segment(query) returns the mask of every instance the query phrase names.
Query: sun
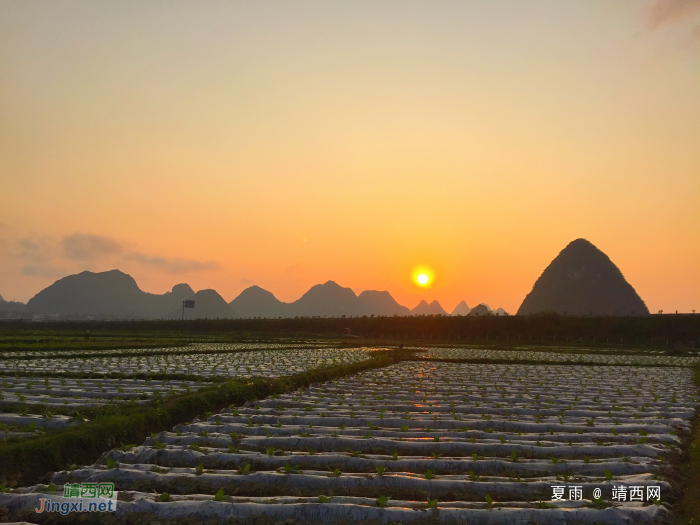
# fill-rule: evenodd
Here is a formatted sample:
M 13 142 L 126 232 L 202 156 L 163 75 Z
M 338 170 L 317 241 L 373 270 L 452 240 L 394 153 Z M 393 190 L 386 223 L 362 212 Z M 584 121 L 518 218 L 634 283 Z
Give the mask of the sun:
M 432 287 L 434 279 L 434 273 L 431 267 L 423 264 L 414 267 L 411 273 L 411 279 L 413 283 L 417 286 L 421 288 L 428 289 Z

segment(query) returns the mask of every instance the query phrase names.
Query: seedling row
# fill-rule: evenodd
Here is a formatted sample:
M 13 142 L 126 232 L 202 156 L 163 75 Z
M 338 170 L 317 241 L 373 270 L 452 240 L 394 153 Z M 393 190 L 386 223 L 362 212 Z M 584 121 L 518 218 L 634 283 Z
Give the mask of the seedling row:
M 582 523 L 648 522 L 665 514 L 664 503 L 671 490 L 663 475 L 670 455 L 680 446 L 679 434 L 688 429 L 697 403 L 689 369 L 680 367 L 588 366 L 472 364 L 427 362 L 404 362 L 225 410 L 148 438 L 141 446 L 128 445 L 108 452 L 93 466 L 56 473 L 52 481 L 59 491 L 65 483 L 112 481 L 130 502 L 119 512 L 137 508 L 162 518 L 194 517 L 247 517 L 265 514 L 274 521 L 291 518 L 312 522 L 323 520 L 417 520 L 439 508 L 439 519 L 497 523 L 529 522 L 560 523 L 574 519 Z M 661 501 L 643 503 L 610 501 L 613 486 L 660 487 Z M 584 496 L 577 501 L 552 501 L 553 485 L 580 487 Z M 599 487 L 606 496 L 595 501 L 590 494 Z

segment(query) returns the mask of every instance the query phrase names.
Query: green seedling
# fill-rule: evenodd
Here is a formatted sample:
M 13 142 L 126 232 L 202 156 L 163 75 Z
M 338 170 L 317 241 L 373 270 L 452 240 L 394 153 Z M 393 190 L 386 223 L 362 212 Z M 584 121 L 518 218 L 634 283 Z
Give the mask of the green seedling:
M 166 502 L 170 500 L 170 494 L 166 492 L 158 496 L 158 501 L 162 502 Z
M 333 497 L 327 497 L 323 495 L 321 495 L 318 497 L 319 503 L 325 503 L 329 502 L 332 498 Z
M 277 470 L 279 470 L 286 474 L 299 474 L 299 468 L 301 468 L 297 465 L 292 466 L 290 463 L 286 463 L 285 466 Z
M 342 474 L 340 470 L 336 468 L 331 471 L 329 475 L 331 477 L 338 477 Z
M 203 472 L 203 464 L 201 463 L 195 468 L 195 472 L 198 476 L 202 474 Z
M 429 469 L 425 472 L 424 476 L 426 480 L 427 479 L 429 480 L 434 478 L 434 475 L 430 469 Z
M 611 471 L 607 469 L 604 470 L 604 475 L 607 480 L 611 480 L 613 479 L 613 475 Z
M 491 498 L 489 494 L 487 494 L 485 498 L 486 503 L 488 508 L 492 508 L 493 503 L 493 499 Z
M 384 473 L 386 469 L 386 467 L 382 465 L 380 465 L 376 467 L 376 471 L 378 476 L 382 476 Z
M 392 460 L 396 461 L 397 459 L 398 461 L 398 453 L 399 452 L 395 451 L 392 456 Z
M 427 506 L 427 508 L 437 508 L 437 502 L 438 502 L 437 498 L 435 499 L 428 499 Z
M 214 497 L 214 501 L 222 501 L 224 497 L 224 493 L 223 488 L 219 488 Z
M 381 507 L 384 507 L 389 500 L 390 498 L 386 496 L 382 495 L 376 499 L 376 503 Z
M 511 458 L 513 462 L 517 462 L 518 460 L 518 456 L 517 451 L 514 447 L 511 452 Z
M 110 469 L 114 468 L 115 464 L 115 462 L 113 458 L 109 457 L 108 459 L 107 457 L 106 465 L 108 469 Z
M 243 467 L 237 467 L 237 469 L 241 475 L 247 475 L 250 471 L 250 464 L 247 464 Z

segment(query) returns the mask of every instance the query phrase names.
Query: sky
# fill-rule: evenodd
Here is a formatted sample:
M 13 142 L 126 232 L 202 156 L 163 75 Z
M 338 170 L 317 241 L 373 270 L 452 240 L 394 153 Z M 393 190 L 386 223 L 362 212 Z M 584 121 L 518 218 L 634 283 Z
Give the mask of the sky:
M 388 290 L 400 303 L 413 308 L 421 299 L 438 300 L 449 312 L 462 300 L 515 312 L 545 267 L 572 239 L 585 237 L 609 256 L 653 312 L 700 310 L 700 0 L 613 0 L 335 1 L 49 2 L 1 0 L 0 5 L 0 296 L 24 302 L 58 278 L 85 270 L 102 271 L 117 268 L 132 275 L 144 291 L 162 294 L 183 281 L 197 289 L 214 288 L 229 302 L 248 286 L 260 285 L 284 301 L 294 301 L 313 285 L 332 280 L 355 291 Z M 417 268 L 427 268 L 432 278 L 427 288 L 416 286 Z

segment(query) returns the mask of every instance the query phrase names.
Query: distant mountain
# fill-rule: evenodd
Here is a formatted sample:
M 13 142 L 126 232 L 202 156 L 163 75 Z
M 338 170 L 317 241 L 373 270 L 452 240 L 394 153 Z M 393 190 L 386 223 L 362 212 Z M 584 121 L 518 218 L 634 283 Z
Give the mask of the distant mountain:
M 0 298 L 0 318 L 15 318 L 20 317 L 24 314 L 28 312 L 26 304 L 20 302 L 12 301 L 5 301 L 1 295 Z
M 377 291 L 369 290 L 361 293 L 358 297 L 358 302 L 362 315 L 373 315 L 392 316 L 397 315 L 401 316 L 410 315 L 410 310 L 406 307 L 398 304 L 388 291 Z
M 411 310 L 411 314 L 416 315 L 448 315 L 437 300 L 432 301 L 429 305 L 426 300 L 422 300 L 415 308 Z
M 187 298 L 190 300 L 195 300 L 195 304 L 194 308 L 184 308 L 184 319 L 228 319 L 238 317 L 233 309 L 215 290 L 209 289 L 199 291 L 195 294 Z M 179 308 L 167 317 L 176 319 L 182 318 L 183 312 L 181 303 Z
M 333 281 L 327 281 L 326 283 L 313 286 L 298 300 L 290 304 L 290 315 L 297 316 L 331 316 L 336 317 L 344 315 L 360 315 L 360 310 L 355 293 L 349 288 L 344 288 Z
M 454 316 L 463 316 L 469 314 L 470 310 L 471 310 L 468 306 L 466 302 L 463 300 L 458 304 L 452 312 L 451 315 Z
M 500 315 L 505 316 L 509 315 L 503 308 L 499 308 L 491 312 L 495 315 Z
M 631 285 L 627 282 L 618 268 L 605 254 L 585 239 L 577 239 L 569 244 L 550 264 L 535 283 L 532 290 L 525 298 L 517 313 L 520 315 L 547 312 L 576 315 L 649 315 L 647 307 Z
M 409 309 L 398 304 L 387 291 L 366 291 L 361 293 L 359 297 L 349 288 L 342 287 L 333 281 L 329 281 L 323 284 L 315 285 L 299 299 L 291 303 L 285 303 L 280 301 L 271 293 L 257 286 L 250 287 L 245 290 L 229 304 L 240 317 L 283 317 L 322 316 L 333 317 L 367 315 L 409 315 Z
M 194 291 L 186 284 L 176 285 L 171 292 L 161 295 L 147 293 L 142 291 L 131 276 L 118 270 L 96 273 L 87 271 L 60 279 L 34 296 L 27 304 L 27 309 L 37 314 L 57 314 L 70 317 L 93 316 L 100 318 L 156 318 L 166 316 L 185 299 L 193 295 Z
M 494 315 L 488 305 L 483 303 L 471 309 L 468 315 L 471 316 L 483 316 Z
M 284 317 L 288 316 L 289 304 L 279 301 L 272 293 L 257 286 L 252 286 L 242 291 L 239 296 L 229 303 L 232 309 L 241 317 Z

